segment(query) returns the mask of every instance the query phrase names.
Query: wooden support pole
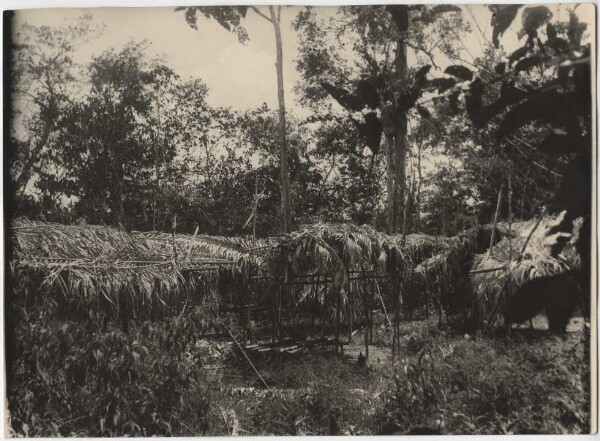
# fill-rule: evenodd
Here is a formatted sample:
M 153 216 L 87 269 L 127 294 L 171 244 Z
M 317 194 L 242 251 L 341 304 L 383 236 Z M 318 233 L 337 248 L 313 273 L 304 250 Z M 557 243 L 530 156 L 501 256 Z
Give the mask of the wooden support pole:
M 279 340 L 281 335 L 281 324 L 282 302 L 282 287 L 280 286 L 278 291 L 277 300 L 277 315 L 276 319 L 277 323 L 277 340 Z
M 510 272 L 510 266 L 513 257 L 512 240 L 512 186 L 511 175 L 509 172 L 507 180 L 507 188 L 508 210 L 508 220 L 509 230 L 508 234 L 509 246 L 509 261 L 507 265 L 508 270 L 507 273 L 507 289 L 505 295 L 505 320 L 507 323 L 507 331 L 509 335 L 511 327 L 510 318 L 509 303 L 512 292 L 512 286 Z
M 369 332 L 368 334 L 371 346 L 373 343 L 373 290 L 367 288 L 368 293 L 369 307 Z
M 390 292 L 392 297 L 394 312 L 395 313 L 394 322 L 392 329 L 393 329 L 392 344 L 392 363 L 394 367 L 395 372 L 396 351 L 396 347 L 397 329 L 396 325 L 397 317 L 396 313 L 397 307 L 397 296 L 395 290 L 395 274 L 392 274 L 390 280 Z
M 426 316 L 428 321 L 429 321 L 430 315 L 430 286 L 428 277 L 425 274 L 425 292 L 426 312 Z
M 400 343 L 399 344 L 400 338 L 399 328 L 400 316 L 400 290 L 399 277 L 396 281 L 396 300 L 395 319 L 395 323 L 394 321 L 395 326 L 396 342 L 396 347 L 397 355 L 399 355 Z
M 247 315 L 246 319 L 247 323 L 246 332 L 246 340 L 250 339 L 251 337 L 251 331 L 252 313 L 253 295 L 253 291 L 250 289 L 248 289 L 247 292 L 248 293 L 247 298 L 248 305 L 247 306 Z M 250 288 L 249 286 L 246 288 Z
M 495 238 L 497 225 L 499 217 L 499 213 L 500 209 L 503 190 L 504 184 L 502 184 L 499 190 L 496 209 L 494 216 L 493 225 L 490 242 L 490 246 L 487 254 L 491 254 L 492 247 L 494 246 L 495 242 Z
M 341 299 L 341 289 L 336 287 L 337 294 L 336 299 L 336 319 L 335 332 L 336 342 L 339 343 L 340 339 L 339 340 L 340 334 L 339 329 L 340 321 Z M 335 352 L 338 353 L 339 346 L 337 343 Z
M 438 317 L 438 327 L 441 327 L 443 323 L 443 311 L 441 299 L 442 294 L 441 291 L 441 287 L 438 287 L 437 297 Z
M 327 307 L 328 300 L 327 286 L 327 282 L 325 279 L 324 286 L 324 301 L 322 305 L 321 306 L 321 331 L 322 337 L 325 337 L 326 333 L 326 326 L 327 312 L 328 314 Z
M 369 303 L 367 297 L 367 290 L 363 283 L 363 301 L 365 317 L 365 330 L 364 334 L 365 346 L 365 356 L 368 360 L 369 356 L 369 330 L 368 332 L 369 326 Z
M 312 326 L 311 326 L 314 330 L 315 320 L 316 314 L 318 306 L 320 306 L 319 297 L 319 277 L 317 277 L 314 293 L 314 299 L 312 311 Z
M 347 312 L 348 334 L 348 342 L 351 343 L 352 341 L 352 300 L 351 291 L 352 293 L 351 284 L 349 271 L 348 269 L 346 275 L 348 280 L 347 303 Z
M 401 298 L 399 278 L 398 270 L 397 269 L 394 275 L 395 303 L 395 308 L 394 331 L 394 339 L 396 347 L 396 350 L 399 354 L 399 333 L 400 311 L 400 304 Z
M 347 312 L 348 310 L 348 343 L 352 343 L 352 334 L 353 330 L 352 315 L 352 303 L 350 295 L 348 298 Z
M 272 331 L 272 335 L 271 340 L 275 342 L 276 336 L 276 328 L 277 328 L 276 323 L 276 319 L 277 297 L 278 295 L 276 291 L 272 297 L 272 308 L 271 313 Z

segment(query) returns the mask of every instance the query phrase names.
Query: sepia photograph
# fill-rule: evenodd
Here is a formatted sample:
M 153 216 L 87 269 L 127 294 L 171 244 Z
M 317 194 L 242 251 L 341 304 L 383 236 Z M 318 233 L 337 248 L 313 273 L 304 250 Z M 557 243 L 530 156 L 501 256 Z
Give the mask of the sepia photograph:
M 82 8 L 76 7 L 3 10 L 4 437 L 124 437 L 588 434 L 597 432 L 596 139 L 596 5 L 591 3 L 507 4 L 249 5 Z

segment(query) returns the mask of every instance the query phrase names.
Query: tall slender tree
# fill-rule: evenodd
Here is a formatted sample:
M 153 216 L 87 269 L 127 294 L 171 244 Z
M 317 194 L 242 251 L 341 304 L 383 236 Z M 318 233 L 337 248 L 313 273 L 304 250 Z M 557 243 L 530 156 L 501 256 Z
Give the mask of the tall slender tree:
M 241 26 L 241 22 L 246 16 L 249 9 L 272 24 L 275 36 L 277 84 L 279 113 L 280 172 L 281 178 L 281 207 L 282 221 L 281 226 L 284 233 L 290 232 L 292 225 L 292 216 L 286 135 L 286 116 L 283 77 L 283 53 L 281 29 L 281 14 L 282 6 L 268 6 L 269 11 L 268 15 L 255 6 L 221 7 L 178 7 L 175 11 L 185 11 L 185 17 L 187 22 L 192 28 L 197 29 L 197 12 L 202 13 L 205 17 L 214 19 L 228 31 L 237 33 L 239 39 L 242 43 L 248 39 L 247 31 Z

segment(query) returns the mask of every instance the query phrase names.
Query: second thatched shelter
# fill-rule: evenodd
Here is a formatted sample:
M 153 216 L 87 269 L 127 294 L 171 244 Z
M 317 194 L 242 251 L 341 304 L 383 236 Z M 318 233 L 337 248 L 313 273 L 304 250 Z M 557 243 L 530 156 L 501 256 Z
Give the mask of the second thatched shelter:
M 507 312 L 507 303 L 518 288 L 522 286 L 528 281 L 536 278 L 560 274 L 579 267 L 580 262 L 574 247 L 569 244 L 574 242 L 578 233 L 578 226 L 575 227 L 571 237 L 564 237 L 570 243 L 556 256 L 552 249 L 558 238 L 547 236 L 548 230 L 560 220 L 556 217 L 550 216 L 545 216 L 528 221 L 517 222 L 512 225 L 513 235 L 504 238 L 486 253 L 476 256 L 471 274 L 473 288 L 480 310 L 481 324 L 487 327 L 500 322 L 496 320 Z

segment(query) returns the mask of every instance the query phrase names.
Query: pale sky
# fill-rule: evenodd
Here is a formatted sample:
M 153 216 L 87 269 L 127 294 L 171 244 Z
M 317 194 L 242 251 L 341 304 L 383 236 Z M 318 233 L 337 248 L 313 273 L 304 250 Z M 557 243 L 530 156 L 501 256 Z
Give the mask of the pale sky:
M 260 106 L 264 102 L 274 109 L 277 103 L 274 32 L 271 23 L 249 11 L 244 24 L 251 39 L 244 44 L 240 44 L 235 34 L 228 32 L 215 21 L 198 16 L 198 30 L 191 29 L 185 21 L 183 12 L 175 12 L 173 7 L 160 8 L 109 8 L 28 10 L 18 12 L 17 19 L 33 25 L 57 25 L 64 21 L 74 21 L 84 13 L 91 13 L 96 23 L 105 23 L 106 29 L 101 37 L 81 47 L 77 59 L 82 62 L 88 61 L 90 56 L 112 47 L 119 48 L 131 41 L 148 40 L 151 44 L 150 50 L 156 54 L 166 56 L 167 64 L 183 77 L 199 77 L 209 86 L 209 104 L 222 105 L 242 109 Z M 295 6 L 282 10 L 285 91 L 288 98 L 293 98 L 293 85 L 299 78 L 294 69 L 297 41 L 296 34 L 291 28 L 291 22 L 298 11 Z
M 198 30 L 191 29 L 185 21 L 183 12 L 175 12 L 173 7 L 152 8 L 35 9 L 18 11 L 17 24 L 22 21 L 35 25 L 57 25 L 65 21 L 75 22 L 83 13 L 91 13 L 96 23 L 106 25 L 105 30 L 101 37 L 80 47 L 76 56 L 77 61 L 84 63 L 90 60 L 90 56 L 112 47 L 119 49 L 131 41 L 149 40 L 151 53 L 166 56 L 167 64 L 183 77 L 200 77 L 209 87 L 208 104 L 230 106 L 239 110 L 260 106 L 265 102 L 274 109 L 277 105 L 274 32 L 271 24 L 250 10 L 243 24 L 251 39 L 243 45 L 239 43 L 235 34 L 228 32 L 215 21 L 198 16 Z M 285 91 L 287 106 L 296 113 L 305 114 L 296 103 L 293 87 L 299 78 L 294 61 L 297 55 L 298 36 L 291 28 L 291 23 L 298 12 L 299 6 L 282 8 L 282 23 Z M 465 18 L 471 22 L 472 34 L 463 39 L 463 58 L 470 61 L 472 56 L 477 57 L 491 38 L 490 12 L 485 5 L 472 4 L 467 6 L 462 6 Z M 507 50 L 518 47 L 516 33 L 520 28 L 520 16 L 511 26 L 500 41 Z M 578 14 L 593 19 L 593 5 L 580 5 Z M 334 7 L 319 7 L 319 14 L 334 15 Z M 442 69 L 450 62 L 442 57 L 438 62 Z M 552 10 L 557 10 L 558 5 L 549 5 Z M 259 7 L 268 14 L 267 6 Z

